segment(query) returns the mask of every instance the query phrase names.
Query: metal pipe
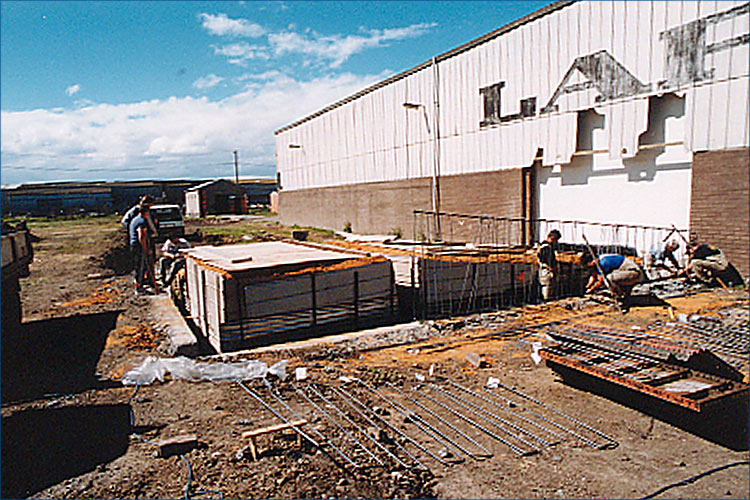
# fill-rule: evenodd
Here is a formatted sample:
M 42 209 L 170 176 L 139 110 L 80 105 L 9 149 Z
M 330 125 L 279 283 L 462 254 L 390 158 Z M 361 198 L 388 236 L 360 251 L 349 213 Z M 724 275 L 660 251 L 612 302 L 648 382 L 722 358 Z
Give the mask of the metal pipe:
M 506 445 L 515 453 L 521 456 L 527 455 L 528 452 L 517 446 L 478 423 L 469 417 L 435 399 L 427 394 L 420 392 L 420 394 L 424 397 L 470 424 L 474 426 L 483 432 Z M 418 387 L 413 390 L 419 391 Z
M 358 404 L 369 411 L 384 424 L 389 428 L 410 442 L 443 465 L 451 465 L 430 451 L 415 440 L 410 436 L 397 428 L 378 415 L 353 395 L 343 388 L 339 389 Z M 417 459 L 410 454 L 414 460 L 422 465 Z
M 538 400 L 513 388 L 507 386 L 499 382 L 498 386 L 539 405 L 577 424 L 607 440 L 615 447 L 619 446 L 619 442 L 613 438 L 574 418 L 554 408 L 553 408 Z M 598 446 L 599 450 L 608 446 L 607 444 Z
M 377 462 L 381 465 L 385 464 L 362 443 L 342 426 L 329 414 L 313 401 L 303 392 L 298 389 L 294 389 L 300 394 L 318 411 L 323 415 L 340 430 L 351 440 L 353 441 Z M 310 389 L 320 397 L 320 395 L 308 385 L 308 389 Z M 322 399 L 327 402 L 323 397 Z
M 550 224 L 566 224 L 585 225 L 609 228 L 621 228 L 632 229 L 636 228 L 657 231 L 672 231 L 672 227 L 651 226 L 632 224 L 623 224 L 576 220 L 568 220 L 541 218 L 508 217 L 484 215 L 461 214 L 448 212 L 440 212 L 441 215 L 467 219 L 475 219 L 490 218 L 497 221 L 513 222 L 514 221 L 530 221 L 534 223 L 544 222 Z M 424 215 L 433 215 L 435 211 L 416 209 L 412 212 Z M 680 232 L 688 232 L 688 229 L 676 229 Z
M 308 424 L 311 430 L 322 440 L 326 442 L 349 463 L 356 468 L 360 468 L 354 461 L 335 445 L 332 441 L 328 439 L 319 431 L 312 424 Z M 264 379 L 272 396 L 279 402 L 299 420 L 305 420 L 294 410 L 278 395 L 272 390 L 268 381 Z
M 367 383 L 360 379 L 358 381 L 369 390 L 377 395 L 396 409 L 401 414 L 404 419 L 412 422 L 426 434 L 434 439 L 437 443 L 445 446 L 450 450 L 452 449 L 450 445 L 453 441 L 442 433 L 434 428 L 431 424 L 423 419 L 416 413 L 395 402 Z
M 405 398 L 413 403 L 457 433 L 485 452 L 485 455 L 479 455 L 463 450 L 466 454 L 475 458 L 479 457 L 484 458 L 488 458 L 494 455 L 489 450 L 449 422 L 442 417 L 425 406 L 418 401 L 410 397 L 393 384 L 387 381 L 386 384 L 395 390 Z
M 331 386 L 330 389 L 351 408 L 358 414 L 365 419 L 368 423 L 374 427 L 379 431 L 383 430 L 375 422 L 362 412 L 348 400 L 346 398 L 336 387 Z M 396 455 L 380 443 L 378 442 L 377 444 L 396 461 L 405 468 L 409 468 L 409 465 L 404 462 Z M 394 443 L 399 446 L 401 445 L 398 442 L 394 440 Z M 412 458 L 416 461 L 417 460 L 413 457 Z M 407 451 L 407 454 L 411 455 Z
M 456 387 L 465 391 L 473 396 L 501 409 L 532 425 L 537 427 L 554 436 L 561 440 L 565 437 L 549 429 L 529 419 L 527 419 L 521 415 L 485 397 L 484 396 L 456 383 L 449 379 L 444 379 L 448 382 Z M 557 444 L 556 442 L 551 444 Z
M 538 452 L 538 447 L 517 434 L 510 431 L 482 414 L 488 415 L 492 418 L 496 419 L 513 428 L 530 436 L 534 439 L 540 442 L 544 446 L 549 446 L 550 443 L 504 419 L 491 412 L 487 411 L 476 405 L 450 392 L 445 390 L 434 384 L 428 384 L 428 386 L 453 400 L 457 404 L 473 414 L 481 418 L 507 434 L 512 436 L 528 446 L 534 449 Z

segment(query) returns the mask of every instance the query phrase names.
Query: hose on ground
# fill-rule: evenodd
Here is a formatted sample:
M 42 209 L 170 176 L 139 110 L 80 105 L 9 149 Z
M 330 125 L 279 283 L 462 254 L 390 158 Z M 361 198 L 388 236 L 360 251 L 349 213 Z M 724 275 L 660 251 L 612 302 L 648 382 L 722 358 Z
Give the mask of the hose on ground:
M 188 471 L 188 478 L 185 487 L 185 491 L 184 500 L 189 500 L 204 495 L 212 493 L 218 495 L 219 500 L 223 500 L 223 494 L 217 490 L 204 490 L 195 492 L 191 492 L 191 485 L 193 477 L 192 467 L 186 457 L 181 454 L 180 457 L 187 467 Z M 140 388 L 140 384 L 136 384 L 134 391 L 127 401 L 130 413 L 130 424 L 132 429 L 134 427 L 135 417 L 131 403 L 138 392 Z M 134 432 L 131 434 L 147 444 L 156 445 L 155 441 L 149 440 Z

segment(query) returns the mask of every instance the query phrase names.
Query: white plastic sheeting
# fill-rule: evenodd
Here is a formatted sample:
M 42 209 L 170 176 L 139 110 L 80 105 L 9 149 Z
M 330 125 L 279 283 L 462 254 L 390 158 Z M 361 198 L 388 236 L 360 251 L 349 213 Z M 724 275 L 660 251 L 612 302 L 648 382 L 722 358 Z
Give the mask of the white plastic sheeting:
M 672 93 L 686 96 L 684 136 L 679 139 L 692 151 L 717 150 L 748 145 L 748 3 L 735 1 L 587 1 L 565 5 L 467 49 L 437 57 L 437 72 L 429 65 L 393 78 L 390 82 L 277 132 L 277 168 L 285 190 L 418 178 L 432 175 L 435 149 L 433 116 L 439 116 L 439 175 L 453 175 L 529 166 L 541 147 L 544 165 L 569 163 L 576 146 L 577 112 L 593 108 L 606 117 L 605 130 L 610 159 L 631 158 L 638 154 L 639 140 L 648 122 L 648 97 Z M 494 123 L 487 124 L 482 89 L 500 83 L 500 115 Z M 521 100 L 535 99 L 535 111 L 521 118 Z M 439 103 L 434 102 L 436 84 Z M 407 109 L 404 103 L 418 105 Z
M 161 358 L 153 356 L 147 356 L 141 364 L 127 372 L 122 379 L 123 385 L 148 385 L 156 381 L 163 382 L 166 375 L 170 374 L 173 380 L 181 379 L 195 382 L 208 381 L 212 382 L 241 381 L 256 378 L 265 378 L 269 373 L 283 380 L 286 378 L 286 371 L 287 361 L 283 360 L 274 364 L 269 368 L 266 363 L 255 360 L 243 361 L 232 363 L 214 362 L 216 363 L 201 362 L 181 356 L 176 358 Z

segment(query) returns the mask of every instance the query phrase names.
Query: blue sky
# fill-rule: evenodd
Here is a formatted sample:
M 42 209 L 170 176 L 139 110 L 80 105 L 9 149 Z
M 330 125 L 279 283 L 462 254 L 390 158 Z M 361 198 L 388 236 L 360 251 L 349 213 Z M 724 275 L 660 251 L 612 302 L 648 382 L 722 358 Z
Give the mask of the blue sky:
M 233 176 L 232 151 L 238 150 L 242 177 L 274 177 L 274 130 L 371 84 L 412 67 L 552 2 L 469 1 L 453 2 L 321 2 L 68 2 L 4 2 L 0 3 L 0 172 L 3 184 L 68 180 L 202 179 Z

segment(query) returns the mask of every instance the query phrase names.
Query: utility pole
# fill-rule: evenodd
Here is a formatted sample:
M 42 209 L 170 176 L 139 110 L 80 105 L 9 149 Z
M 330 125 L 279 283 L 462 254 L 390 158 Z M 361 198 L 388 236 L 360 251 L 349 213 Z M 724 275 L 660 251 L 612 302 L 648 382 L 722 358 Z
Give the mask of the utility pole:
M 238 155 L 236 150 L 232 153 L 234 153 L 234 157 L 235 177 L 235 183 L 238 184 L 239 184 L 238 173 Z

